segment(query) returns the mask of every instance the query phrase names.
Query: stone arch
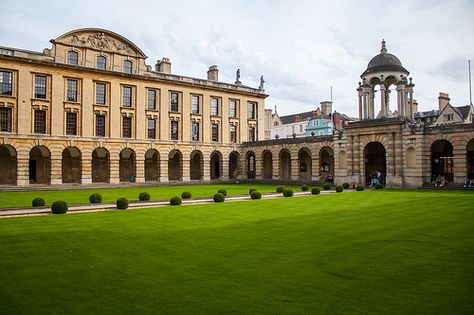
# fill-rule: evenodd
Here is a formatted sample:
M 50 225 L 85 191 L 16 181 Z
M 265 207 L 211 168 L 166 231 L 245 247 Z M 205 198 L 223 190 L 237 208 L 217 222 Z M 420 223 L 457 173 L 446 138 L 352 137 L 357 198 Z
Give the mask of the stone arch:
M 120 182 L 135 182 L 136 178 L 136 156 L 135 151 L 130 148 L 125 148 L 120 151 L 119 157 L 119 176 Z
M 30 150 L 29 159 L 29 177 L 30 183 L 35 184 L 49 184 L 51 180 L 51 154 L 48 148 L 44 146 L 39 145 L 34 147 Z
M 62 153 L 62 183 L 81 183 L 82 169 L 82 155 L 80 150 L 76 147 L 69 146 L 65 148 Z
M 448 182 L 452 182 L 454 178 L 454 151 L 453 146 L 451 142 L 445 139 L 440 139 L 435 141 L 431 145 L 431 179 L 434 180 L 439 176 L 444 176 Z
M 222 175 L 222 170 L 223 162 L 222 164 L 223 158 L 222 153 L 219 151 L 213 151 L 210 156 L 210 171 L 211 179 L 220 179 Z
M 299 150 L 298 154 L 299 178 L 301 180 L 307 180 L 305 181 L 311 180 L 312 172 L 312 163 L 311 152 L 309 148 L 305 147 L 304 147 Z
M 263 178 L 266 179 L 272 179 L 273 175 L 273 158 L 272 153 L 268 150 L 264 150 L 262 154 L 262 162 Z
M 102 147 L 96 147 L 92 153 L 92 182 L 109 182 L 110 174 L 110 153 L 106 148 Z
M 416 151 L 414 147 L 410 147 L 406 149 L 406 165 L 408 168 L 412 168 L 416 167 Z
M 174 149 L 170 151 L 168 158 L 168 172 L 169 180 L 172 181 L 178 181 L 182 180 L 183 168 L 183 156 L 181 152 L 181 151 Z
M 474 179 L 474 138 L 467 143 L 466 147 L 467 155 L 466 153 L 467 171 L 467 175 L 468 179 Z
M 16 185 L 17 179 L 17 152 L 13 146 L 6 144 L 2 144 L 4 145 L 0 145 L 0 168 L 3 174 L 0 177 L 0 185 Z
M 289 150 L 287 149 L 282 149 L 279 154 L 280 168 L 280 179 L 291 179 L 291 154 Z
M 364 148 L 364 160 L 365 176 L 366 184 L 370 185 L 377 182 L 384 184 L 386 181 L 387 168 L 386 157 L 386 150 L 384 145 L 377 141 L 369 142 Z
M 239 162 L 238 164 L 239 158 L 239 153 L 235 151 L 234 151 L 229 154 L 229 178 L 232 179 L 236 179 L 238 176 L 238 170 Z
M 247 178 L 250 179 L 255 179 L 256 177 L 256 156 L 254 152 L 252 151 L 248 151 L 246 155 L 247 167 Z
M 332 177 L 334 176 L 334 152 L 332 148 L 328 146 L 325 146 L 320 149 L 319 154 L 320 160 L 319 158 L 320 164 L 319 170 L 322 178 L 325 179 L 327 176 Z
M 190 157 L 190 179 L 193 180 L 201 180 L 203 176 L 203 160 L 204 160 L 202 151 L 197 150 L 195 150 L 191 152 Z
M 160 156 L 159 152 L 155 149 L 150 149 L 145 152 L 145 181 L 159 181 L 160 177 Z
M 342 169 L 347 169 L 347 154 L 345 150 L 341 150 L 340 152 L 339 150 L 339 168 Z

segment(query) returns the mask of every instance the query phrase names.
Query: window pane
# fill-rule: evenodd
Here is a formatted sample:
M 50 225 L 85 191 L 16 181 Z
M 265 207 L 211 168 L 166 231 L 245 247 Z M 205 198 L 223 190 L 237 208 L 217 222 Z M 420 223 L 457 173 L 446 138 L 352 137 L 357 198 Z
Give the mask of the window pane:
M 126 59 L 123 63 L 123 72 L 128 73 L 132 73 L 132 62 L 127 60 Z
M 12 96 L 12 72 L 1 71 L 0 74 L 0 95 L 7 95 Z
M 236 126 L 232 125 L 230 127 L 230 140 L 232 143 L 236 143 L 237 142 L 236 135 Z
M 123 86 L 122 89 L 122 106 L 127 107 L 131 107 L 132 105 L 132 88 L 127 86 Z
M 236 117 L 236 101 L 232 100 L 231 99 L 229 106 L 229 116 L 232 117 Z
M 212 141 L 216 142 L 219 141 L 218 132 L 218 125 L 216 124 L 212 124 L 211 130 L 212 134 Z
M 34 113 L 34 133 L 46 134 L 46 111 L 42 110 L 35 110 Z
M 68 51 L 67 56 L 67 63 L 73 65 L 78 65 L 78 53 L 74 51 Z
M 253 127 L 249 127 L 249 139 L 247 139 L 251 142 L 255 141 L 255 128 Z
M 96 136 L 106 137 L 105 136 L 105 115 L 96 114 Z
M 0 131 L 9 132 L 13 131 L 12 130 L 11 128 L 12 124 L 12 109 L 10 108 L 0 108 Z
M 178 112 L 178 93 L 171 93 L 170 107 L 170 111 Z
M 106 58 L 103 56 L 97 56 L 96 63 L 96 67 L 99 69 L 104 69 L 105 71 L 106 67 Z
M 66 134 L 69 135 L 76 135 L 77 133 L 77 114 L 75 113 L 66 113 Z
M 216 98 L 211 98 L 211 115 L 216 116 L 218 116 L 219 111 L 218 110 L 218 99 Z
M 148 90 L 148 109 L 156 109 L 156 91 L 154 90 Z
M 192 122 L 192 140 L 195 141 L 199 141 L 199 123 L 195 122 Z
M 198 114 L 200 109 L 199 106 L 199 96 L 197 96 L 193 95 L 191 98 L 192 113 Z
M 96 104 L 105 104 L 105 99 L 106 101 L 105 94 L 106 88 L 105 84 L 101 83 L 96 83 Z
M 171 121 L 171 140 L 178 140 L 178 121 Z
M 46 76 L 40 75 L 36 75 L 35 78 L 35 93 L 34 97 L 40 99 L 46 99 L 46 84 L 47 80 Z
M 248 102 L 248 119 L 255 119 L 255 105 L 256 104 Z
M 67 101 L 77 102 L 77 80 L 69 80 L 68 78 L 67 83 L 67 91 L 66 95 Z
M 156 137 L 156 120 L 154 119 L 148 119 L 148 138 L 151 139 L 155 139 Z
M 123 132 L 123 137 L 126 138 L 131 138 L 132 136 L 132 118 L 130 117 L 123 117 L 123 124 L 122 128 Z

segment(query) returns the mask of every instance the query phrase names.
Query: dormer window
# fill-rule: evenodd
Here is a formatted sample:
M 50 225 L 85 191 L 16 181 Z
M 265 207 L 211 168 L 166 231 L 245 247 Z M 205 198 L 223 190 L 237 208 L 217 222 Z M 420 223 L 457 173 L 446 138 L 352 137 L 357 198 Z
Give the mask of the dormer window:
M 128 60 L 125 60 L 123 63 L 123 72 L 126 73 L 130 73 L 131 75 L 132 71 L 132 62 Z
M 67 63 L 71 65 L 78 65 L 78 53 L 72 50 L 67 52 Z
M 106 57 L 102 56 L 97 56 L 96 61 L 96 68 L 99 69 L 105 70 L 106 68 Z

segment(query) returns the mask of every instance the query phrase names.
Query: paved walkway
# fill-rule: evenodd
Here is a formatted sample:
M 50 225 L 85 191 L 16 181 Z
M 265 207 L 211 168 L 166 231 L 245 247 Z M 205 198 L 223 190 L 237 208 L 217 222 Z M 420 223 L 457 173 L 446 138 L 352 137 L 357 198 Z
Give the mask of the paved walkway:
M 0 209 L 0 218 L 5 218 L 27 216 L 51 215 L 52 213 L 50 207 L 40 207 L 34 208 L 30 207 L 28 208 Z M 89 204 L 73 206 L 70 206 L 67 213 L 69 214 L 73 213 L 92 212 L 117 210 L 115 203 L 103 203 L 99 204 Z M 134 202 L 129 203 L 129 209 L 147 208 L 168 206 L 170 205 L 169 200 L 164 201 Z M 184 199 L 182 205 L 202 204 L 213 203 L 213 199 L 209 198 L 203 199 Z M 250 195 L 243 195 L 241 196 L 232 196 L 226 197 L 225 202 L 233 202 L 251 200 Z M 262 195 L 262 199 L 268 199 L 283 198 L 284 196 L 280 193 L 267 193 Z M 311 191 L 303 192 L 294 192 L 294 197 L 305 196 L 311 195 Z M 320 194 L 326 194 L 337 193 L 333 190 L 327 191 L 322 190 Z M 343 192 L 350 192 L 354 190 L 346 190 Z

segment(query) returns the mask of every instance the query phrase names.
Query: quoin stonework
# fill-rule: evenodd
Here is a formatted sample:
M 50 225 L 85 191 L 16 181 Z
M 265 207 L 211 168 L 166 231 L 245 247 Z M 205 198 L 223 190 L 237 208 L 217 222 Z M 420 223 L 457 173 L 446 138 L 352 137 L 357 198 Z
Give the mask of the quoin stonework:
M 202 181 L 242 179 L 255 180 L 320 182 L 329 176 L 337 183 L 347 182 L 365 185 L 374 174 L 381 174 L 386 185 L 393 187 L 418 187 L 433 181 L 434 177 L 442 175 L 451 183 L 462 184 L 466 178 L 473 178 L 474 156 L 473 105 L 453 106 L 447 93 L 440 93 L 438 108 L 428 112 L 419 112 L 415 100 L 415 83 L 398 58 L 388 52 L 385 41 L 362 75 L 354 95 L 354 103 L 360 113 L 358 119 L 342 124 L 324 107 L 320 116 L 313 114 L 315 131 L 300 136 L 272 138 L 270 128 L 275 125 L 275 117 L 265 107 L 264 79 L 256 89 L 243 85 L 239 68 L 234 83 L 219 82 L 219 68 L 213 64 L 208 68 L 206 80 L 173 74 L 171 60 L 167 58 L 158 59 L 154 67 L 146 64 L 147 56 L 131 41 L 108 30 L 87 28 L 72 31 L 51 40 L 52 47 L 41 52 L 0 47 L 0 166 L 3 171 L 0 184 L 24 186 L 36 184 L 88 184 L 92 183 Z M 317 130 L 320 118 L 325 127 L 338 126 L 331 132 Z

